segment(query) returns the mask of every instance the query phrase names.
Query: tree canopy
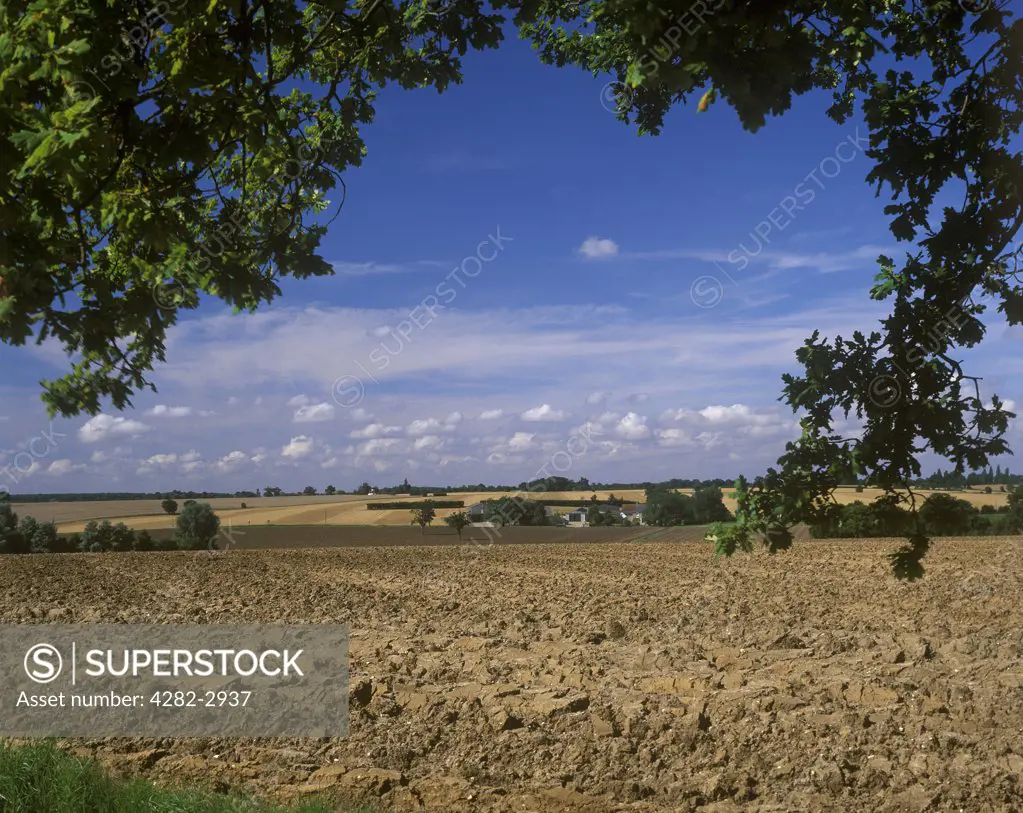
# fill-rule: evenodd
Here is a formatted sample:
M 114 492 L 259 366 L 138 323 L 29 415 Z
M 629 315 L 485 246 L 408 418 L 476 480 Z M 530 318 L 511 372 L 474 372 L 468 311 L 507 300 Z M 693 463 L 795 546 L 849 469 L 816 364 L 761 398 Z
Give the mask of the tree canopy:
M 872 167 L 867 180 L 890 199 L 884 208 L 893 236 L 908 245 L 903 257 L 880 257 L 872 297 L 892 304 L 879 330 L 828 339 L 815 332 L 796 353 L 803 373 L 785 376 L 782 399 L 802 416 L 802 435 L 765 476 L 742 491 L 739 534 L 762 535 L 772 552 L 790 545 L 792 523 L 817 520 L 834 505 L 833 487 L 856 477 L 916 509 L 910 482 L 920 476 L 919 453 L 926 448 L 949 460 L 956 472 L 981 468 L 1008 449 L 1003 437 L 1011 414 L 962 367 L 956 353 L 983 340 L 985 310 L 996 309 L 1012 324 L 1023 322 L 1023 294 L 1014 239 L 1023 222 L 1023 162 L 1018 150 L 1023 84 L 1023 24 L 999 2 L 864 3 L 860 0 L 645 2 L 634 0 L 494 0 L 490 3 L 371 0 L 355 5 L 285 0 L 168 0 L 149 8 L 119 0 L 98 4 L 81 0 L 13 1 L 0 9 L 0 342 L 54 341 L 68 352 L 72 366 L 65 376 L 42 384 L 50 414 L 96 414 L 105 398 L 120 410 L 136 391 L 154 387 L 148 375 L 163 358 L 166 330 L 205 294 L 249 311 L 279 295 L 279 279 L 332 273 L 317 249 L 331 217 L 344 202 L 342 173 L 361 162 L 365 151 L 359 128 L 373 119 L 376 92 L 389 83 L 441 90 L 460 79 L 465 52 L 498 46 L 509 18 L 546 62 L 612 76 L 619 117 L 643 133 L 658 134 L 668 110 L 699 97 L 698 111 L 729 104 L 752 132 L 814 90 L 833 94 L 828 115 L 837 122 L 863 119 Z M 918 577 L 928 539 L 919 525 L 892 561 L 899 576 Z M 858 438 L 843 438 L 837 427 L 852 414 L 864 427 Z

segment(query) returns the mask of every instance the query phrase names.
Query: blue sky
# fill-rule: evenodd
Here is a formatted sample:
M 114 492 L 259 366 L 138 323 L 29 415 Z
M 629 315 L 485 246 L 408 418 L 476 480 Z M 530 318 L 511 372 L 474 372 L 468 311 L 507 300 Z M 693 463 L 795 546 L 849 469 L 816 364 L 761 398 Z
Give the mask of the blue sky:
M 376 121 L 364 131 L 369 153 L 362 167 L 345 175 L 348 198 L 321 251 L 338 269 L 336 277 L 283 283 L 284 297 L 255 315 L 234 315 L 213 301 L 187 316 L 170 334 L 167 363 L 153 374 L 161 392 L 140 395 L 132 411 L 48 422 L 34 382 L 61 374 L 65 361 L 54 347 L 0 348 L 0 483 L 12 491 L 213 490 L 389 483 L 515 483 L 531 477 L 565 448 L 551 472 L 603 481 L 756 475 L 772 464 L 797 432 L 796 419 L 777 402 L 783 371 L 797 372 L 793 352 L 816 327 L 829 336 L 871 329 L 887 307 L 868 300 L 877 253 L 897 251 L 872 188 L 863 183 L 871 162 L 856 148 L 867 132 L 854 121 L 839 127 L 824 116 L 828 97 L 806 97 L 756 135 L 744 132 L 732 111 L 720 103 L 698 116 L 694 106 L 673 111 L 661 136 L 640 138 L 608 110 L 604 79 L 541 65 L 527 45 L 512 38 L 497 51 L 467 56 L 464 83 L 445 92 L 386 89 L 378 100 Z M 992 318 L 987 345 L 968 357 L 998 395 L 1020 402 L 1019 335 Z M 586 446 L 570 439 L 588 425 Z

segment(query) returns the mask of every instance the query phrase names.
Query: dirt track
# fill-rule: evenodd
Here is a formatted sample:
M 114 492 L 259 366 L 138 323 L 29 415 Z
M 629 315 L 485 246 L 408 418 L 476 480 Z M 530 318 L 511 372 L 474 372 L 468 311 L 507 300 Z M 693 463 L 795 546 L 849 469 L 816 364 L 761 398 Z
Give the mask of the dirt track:
M 889 576 L 883 556 L 893 541 L 800 542 L 795 553 L 713 562 L 706 544 L 629 543 L 497 546 L 469 559 L 459 547 L 238 551 L 219 557 L 180 553 L 5 557 L 0 565 L 0 622 L 349 622 L 352 632 L 352 736 L 334 741 L 122 740 L 67 743 L 119 769 L 159 779 L 196 780 L 288 798 L 321 788 L 375 801 L 381 809 L 446 811 L 923 810 L 1023 810 L 1023 612 L 1019 604 L 1023 540 L 983 539 L 937 541 L 922 583 L 900 585 Z

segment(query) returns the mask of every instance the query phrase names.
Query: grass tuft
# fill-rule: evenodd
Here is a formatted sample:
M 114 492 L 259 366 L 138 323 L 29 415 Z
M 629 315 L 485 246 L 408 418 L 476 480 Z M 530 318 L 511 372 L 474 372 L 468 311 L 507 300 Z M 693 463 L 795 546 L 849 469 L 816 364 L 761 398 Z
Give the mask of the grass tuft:
M 96 761 L 77 757 L 60 750 L 49 740 L 22 746 L 0 745 L 0 809 L 5 813 L 338 813 L 341 808 L 319 801 L 292 806 L 261 802 L 239 795 L 228 795 L 195 789 L 162 789 L 143 779 L 118 780 L 108 775 Z M 343 808 L 348 813 L 371 813 L 367 808 Z

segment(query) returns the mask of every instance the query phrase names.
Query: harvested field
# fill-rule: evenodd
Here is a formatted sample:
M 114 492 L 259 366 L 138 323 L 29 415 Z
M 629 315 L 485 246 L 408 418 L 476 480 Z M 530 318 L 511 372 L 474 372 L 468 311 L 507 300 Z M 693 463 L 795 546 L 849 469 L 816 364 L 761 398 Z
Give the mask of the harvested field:
M 224 498 L 207 500 L 224 520 L 239 526 L 260 524 L 285 525 L 323 524 L 338 525 L 401 526 L 410 523 L 409 510 L 366 510 L 366 503 L 409 500 L 408 496 L 320 496 L 311 497 L 247 498 Z M 157 500 L 96 502 L 38 503 L 15 504 L 15 510 L 43 521 L 56 521 L 62 532 L 80 532 L 89 519 L 104 519 L 124 523 L 136 529 L 156 530 L 174 527 L 175 518 L 164 514 Z M 945 492 L 979 506 L 986 504 L 997 506 L 1007 504 L 1007 495 L 997 490 L 989 495 L 977 490 L 962 492 Z M 837 489 L 835 496 L 840 503 L 870 502 L 882 493 L 879 489 L 867 489 L 860 493 L 850 487 Z M 543 499 L 574 502 L 596 493 L 599 499 L 606 499 L 611 492 L 539 492 L 533 496 Z M 505 496 L 494 492 L 451 493 L 443 499 L 463 500 L 466 508 L 478 502 Z M 643 491 L 625 490 L 615 495 L 628 500 L 643 500 Z M 733 513 L 737 506 L 730 489 L 723 489 L 725 506 Z M 437 509 L 437 522 L 460 509 Z M 936 492 L 920 491 L 921 498 Z M 683 493 L 692 493 L 692 489 L 678 489 Z M 244 501 L 248 508 L 239 508 Z
M 96 622 L 348 622 L 352 636 L 351 736 L 341 740 L 77 740 L 64 743 L 118 770 L 160 780 L 201 781 L 288 799 L 322 787 L 396 811 L 750 811 L 1023 810 L 1023 611 L 1019 602 L 1023 538 L 937 539 L 921 583 L 897 583 L 882 556 L 896 540 L 801 541 L 793 552 L 714 561 L 706 543 L 616 542 L 552 545 L 498 545 L 471 553 L 456 546 L 235 551 L 221 556 L 188 553 L 6 556 L 0 570 L 0 621 L 5 623 Z

